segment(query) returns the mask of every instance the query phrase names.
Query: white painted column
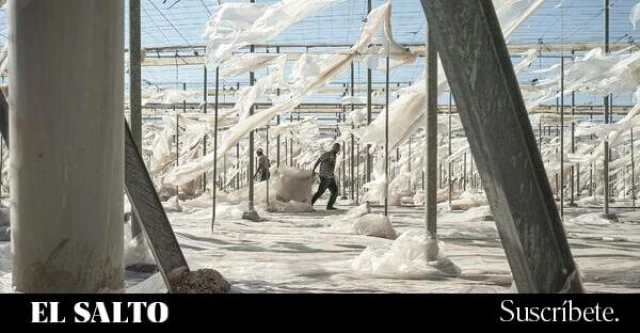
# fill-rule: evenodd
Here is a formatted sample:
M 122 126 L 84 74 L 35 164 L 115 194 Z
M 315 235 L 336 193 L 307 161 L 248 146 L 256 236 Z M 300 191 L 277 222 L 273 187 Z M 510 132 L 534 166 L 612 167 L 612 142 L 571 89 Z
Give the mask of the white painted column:
M 10 133 L 12 206 L 11 215 L 14 252 L 13 283 L 18 291 L 30 293 L 68 293 L 117 291 L 123 287 L 124 278 L 123 257 L 124 135 L 123 100 L 124 60 L 124 0 L 11 0 L 9 12 L 9 37 L 11 41 L 10 118 Z

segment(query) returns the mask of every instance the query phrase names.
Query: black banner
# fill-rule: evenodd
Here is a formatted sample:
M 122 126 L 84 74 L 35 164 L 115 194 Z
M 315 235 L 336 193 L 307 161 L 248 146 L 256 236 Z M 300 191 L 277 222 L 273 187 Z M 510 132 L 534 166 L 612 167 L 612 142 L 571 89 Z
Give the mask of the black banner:
M 456 327 L 510 326 L 532 325 L 544 327 L 549 325 L 635 327 L 640 324 L 640 296 L 604 294 L 590 295 L 435 294 L 376 294 L 220 294 L 216 295 L 146 294 L 37 295 L 31 294 L 0 294 L 0 317 L 3 325 L 35 326 L 64 325 L 104 325 L 108 326 L 145 325 L 176 327 L 188 325 L 209 325 L 213 323 L 236 322 L 239 326 L 256 325 L 262 327 L 288 325 L 302 320 L 312 327 L 344 323 L 367 326 L 392 325 L 408 326 L 419 325 L 426 319 L 429 325 L 444 324 L 447 328 Z

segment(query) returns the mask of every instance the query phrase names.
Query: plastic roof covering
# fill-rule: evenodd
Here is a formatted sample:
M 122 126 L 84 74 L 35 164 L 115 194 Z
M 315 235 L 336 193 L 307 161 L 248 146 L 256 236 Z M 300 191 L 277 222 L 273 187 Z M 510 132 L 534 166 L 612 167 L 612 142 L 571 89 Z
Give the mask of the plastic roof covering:
M 541 41 L 548 44 L 583 42 L 603 43 L 603 0 L 547 0 L 545 4 L 515 32 L 510 40 L 512 44 L 537 44 Z M 142 47 L 177 45 L 204 45 L 203 34 L 206 20 L 217 4 L 218 0 L 141 0 L 142 34 Z M 345 0 L 320 12 L 316 15 L 296 24 L 268 43 L 315 45 L 320 44 L 352 44 L 359 36 L 362 18 L 366 15 L 366 0 Z M 420 0 L 393 0 L 392 26 L 395 39 L 400 43 L 419 43 L 425 40 L 425 22 Z M 161 67 L 147 66 L 143 67 L 143 80 L 149 84 L 158 84 L 170 89 L 182 89 L 183 83 L 187 83 L 187 89 L 203 90 L 203 65 L 170 66 Z M 634 41 L 640 38 L 640 30 L 635 30 L 629 16 L 638 0 L 611 0 L 610 17 L 610 43 Z M 399 82 L 404 85 L 413 82 L 420 74 L 424 66 L 423 58 L 414 63 L 391 71 L 391 83 Z M 220 86 L 225 89 L 248 84 L 248 74 L 224 80 Z M 0 45 L 5 43 L 7 31 L 7 18 L 6 7 L 0 10 Z M 308 102 L 337 102 L 343 95 L 320 94 L 310 98 Z M 358 64 L 355 69 L 355 82 L 366 82 L 366 69 Z M 541 58 L 533 66 L 545 68 L 557 63 L 559 59 Z M 334 80 L 334 85 L 343 85 L 349 82 L 348 71 Z M 374 71 L 373 81 L 382 84 L 384 80 L 384 73 Z M 616 97 L 616 102 L 629 104 L 630 96 Z M 525 73 L 519 77 L 521 82 L 529 82 L 534 78 Z M 305 52 L 307 48 L 286 48 L 291 52 Z M 209 87 L 213 90 L 214 74 L 209 73 Z M 382 4 L 383 0 L 372 0 L 372 9 Z M 257 3 L 270 4 L 277 0 L 256 0 Z M 125 29 L 128 37 L 128 13 L 125 13 Z M 225 2 L 250 2 L 242 1 L 221 0 Z M 323 49 L 313 48 L 314 53 Z M 258 72 L 257 77 L 267 74 Z M 266 52 L 260 48 L 256 52 Z M 327 51 L 336 48 L 323 48 Z M 128 8 L 127 0 L 124 7 Z

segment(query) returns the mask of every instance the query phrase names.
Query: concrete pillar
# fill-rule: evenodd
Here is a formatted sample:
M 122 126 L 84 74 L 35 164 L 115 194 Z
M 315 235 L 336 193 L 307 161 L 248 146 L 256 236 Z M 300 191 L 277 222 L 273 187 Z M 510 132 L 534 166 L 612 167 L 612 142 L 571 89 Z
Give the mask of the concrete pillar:
M 18 291 L 30 293 L 84 293 L 120 291 L 124 284 L 123 251 L 124 137 L 123 95 L 124 67 L 124 0 L 81 0 L 33 1 L 13 0 L 10 7 L 9 37 L 11 41 L 10 124 L 10 149 L 12 153 L 11 180 L 13 206 L 11 212 L 13 247 L 14 245 L 13 283 Z

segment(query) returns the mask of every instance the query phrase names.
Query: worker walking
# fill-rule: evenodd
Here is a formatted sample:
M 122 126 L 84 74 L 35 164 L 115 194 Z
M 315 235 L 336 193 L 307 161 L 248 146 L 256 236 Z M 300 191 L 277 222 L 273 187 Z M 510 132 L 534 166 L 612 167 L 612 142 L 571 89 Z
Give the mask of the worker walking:
M 338 195 L 338 186 L 335 179 L 334 172 L 338 153 L 340 152 L 340 144 L 334 143 L 332 150 L 331 150 L 322 154 L 315 164 L 313 170 L 314 174 L 318 166 L 320 165 L 319 178 L 320 176 L 320 183 L 317 191 L 312 198 L 312 205 L 316 202 L 319 197 L 323 195 L 326 190 L 329 189 L 331 193 L 326 209 L 329 210 L 337 210 L 334 205 Z
M 259 181 L 264 181 L 269 179 L 270 177 L 270 173 L 269 169 L 270 167 L 270 163 L 267 156 L 263 154 L 263 151 L 260 147 L 256 152 L 258 159 L 256 174 L 255 173 L 254 177 L 259 174 L 260 176 Z

